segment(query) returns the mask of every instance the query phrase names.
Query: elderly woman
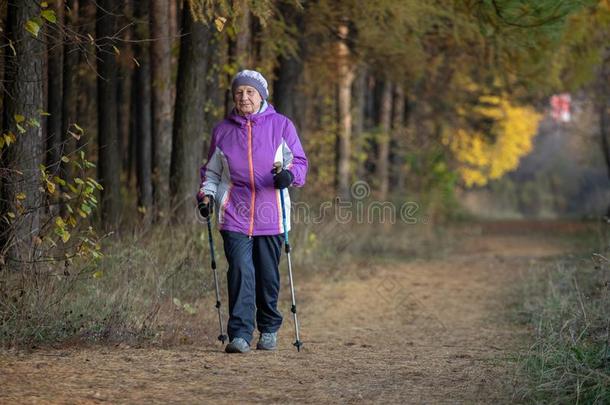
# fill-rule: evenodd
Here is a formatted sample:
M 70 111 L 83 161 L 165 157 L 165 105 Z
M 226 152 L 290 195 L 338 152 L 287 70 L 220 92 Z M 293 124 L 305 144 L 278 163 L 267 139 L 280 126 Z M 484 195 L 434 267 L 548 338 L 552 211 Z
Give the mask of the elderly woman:
M 216 125 L 213 131 L 207 163 L 201 167 L 201 185 L 198 195 L 200 210 L 204 217 L 212 214 L 214 205 L 217 210 L 217 220 L 224 244 L 224 250 L 229 266 L 227 277 L 228 282 L 229 308 L 228 335 L 231 342 L 225 347 L 228 353 L 243 353 L 249 351 L 255 324 L 260 334 L 256 347 L 260 350 L 274 350 L 277 346 L 277 334 L 282 322 L 282 316 L 277 307 L 280 285 L 279 262 L 283 238 L 282 208 L 280 202 L 280 193 L 284 194 L 288 231 L 290 227 L 290 202 L 287 187 L 291 186 L 302 187 L 305 182 L 308 163 L 293 123 L 286 117 L 280 114 L 267 102 L 268 88 L 266 79 L 257 71 L 243 70 L 234 77 L 231 88 L 235 107 L 226 119 Z M 280 170 L 274 170 L 274 162 L 282 162 Z

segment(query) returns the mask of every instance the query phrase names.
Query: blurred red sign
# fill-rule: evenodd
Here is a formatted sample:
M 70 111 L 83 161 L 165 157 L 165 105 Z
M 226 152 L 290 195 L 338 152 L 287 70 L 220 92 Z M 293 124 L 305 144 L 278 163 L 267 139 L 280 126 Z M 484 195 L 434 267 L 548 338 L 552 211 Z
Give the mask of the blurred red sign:
M 551 110 L 551 114 L 554 120 L 558 122 L 570 122 L 571 118 L 571 97 L 569 93 L 563 93 L 561 94 L 553 95 L 550 100 Z

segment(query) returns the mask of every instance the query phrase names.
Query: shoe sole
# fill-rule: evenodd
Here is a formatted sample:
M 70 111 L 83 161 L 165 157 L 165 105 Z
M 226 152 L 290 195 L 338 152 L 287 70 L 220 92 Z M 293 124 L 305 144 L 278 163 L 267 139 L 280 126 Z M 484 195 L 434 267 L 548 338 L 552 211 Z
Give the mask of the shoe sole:
M 256 349 L 258 350 L 273 351 L 277 349 L 277 346 L 272 347 L 270 348 L 257 344 Z
M 234 348 L 230 346 L 226 346 L 225 351 L 227 353 L 247 353 L 251 350 L 250 349 L 249 347 L 247 350 L 243 351 L 237 348 Z

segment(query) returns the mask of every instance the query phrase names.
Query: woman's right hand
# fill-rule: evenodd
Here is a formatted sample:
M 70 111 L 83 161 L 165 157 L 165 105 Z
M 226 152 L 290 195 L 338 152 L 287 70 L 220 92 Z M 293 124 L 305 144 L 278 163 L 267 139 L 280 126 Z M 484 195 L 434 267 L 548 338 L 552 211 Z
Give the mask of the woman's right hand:
M 202 217 L 206 218 L 210 215 L 213 214 L 214 198 L 213 197 L 209 195 L 205 195 L 200 201 L 198 205 L 199 210 Z

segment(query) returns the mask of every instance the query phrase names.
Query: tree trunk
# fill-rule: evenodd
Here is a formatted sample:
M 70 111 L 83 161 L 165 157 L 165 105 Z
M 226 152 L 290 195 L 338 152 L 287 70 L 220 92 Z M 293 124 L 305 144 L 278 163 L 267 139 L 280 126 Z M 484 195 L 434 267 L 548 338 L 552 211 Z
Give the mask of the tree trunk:
M 251 28 L 252 20 L 250 11 L 246 1 L 242 0 L 236 0 L 241 3 L 240 8 L 241 9 L 238 16 L 238 29 L 235 40 L 235 62 L 238 71 L 247 68 L 253 68 L 252 30 Z
M 171 79 L 171 50 L 169 21 L 167 9 L 167 5 L 164 0 L 150 0 L 151 36 L 155 39 L 151 44 L 152 92 L 152 134 L 154 147 L 153 166 L 154 198 L 156 211 L 160 218 L 168 214 L 170 194 L 169 189 L 172 130 Z
M 598 81 L 597 107 L 599 112 L 599 118 L 600 134 L 602 150 L 607 167 L 608 175 L 610 180 L 610 97 L 610 51 L 608 48 L 605 53 L 605 57 L 601 66 Z M 610 203 L 607 208 L 606 216 L 610 219 Z
M 135 37 L 138 42 L 135 47 L 135 54 L 140 66 L 135 68 L 135 81 L 136 91 L 135 108 L 137 149 L 136 170 L 138 197 L 138 208 L 145 218 L 145 222 L 149 221 L 153 201 L 152 174 L 152 162 L 151 157 L 152 153 L 151 110 L 151 82 L 150 49 L 148 40 L 149 36 L 149 21 L 148 14 L 149 0 L 138 0 L 135 4 L 135 10 L 137 22 L 135 29 Z
M 8 47 L 8 41 L 6 35 L 0 35 L 0 104 L 0 130 L 4 129 L 4 122 L 3 118 L 5 93 L 6 92 L 4 79 L 5 75 L 5 51 Z M 7 27 L 7 2 L 0 2 L 0 21 L 3 27 Z M 0 174 L 0 188 L 2 179 Z M 4 212 L 1 208 L 0 212 Z M 0 201 L 0 205 L 2 204 Z
M 135 83 L 135 70 L 132 78 L 132 82 L 130 100 L 130 111 L 128 124 L 129 128 L 127 147 L 127 184 L 131 187 L 133 184 L 135 188 L 138 180 L 134 180 L 136 176 L 137 148 L 138 141 L 137 136 L 136 118 L 137 116 L 137 86 Z
M 43 68 L 44 44 L 24 29 L 26 22 L 39 15 L 40 9 L 35 0 L 22 0 L 9 3 L 7 12 L 8 28 L 7 34 L 15 49 L 15 54 L 6 52 L 6 73 L 7 93 L 5 98 L 4 123 L 6 131 L 14 134 L 16 138 L 15 143 L 5 147 L 3 166 L 7 169 L 0 172 L 4 182 L 3 199 L 7 198 L 4 215 L 15 215 L 8 229 L 3 229 L 5 246 L 0 247 L 0 264 L 6 262 L 9 267 L 16 270 L 26 269 L 27 262 L 35 260 L 36 249 L 33 238 L 38 236 L 43 195 L 39 189 L 41 187 L 39 165 L 44 162 L 44 141 L 41 127 L 33 122 L 40 122 L 40 111 L 43 107 Z M 4 253 L 8 255 L 8 260 L 1 257 Z M 20 120 L 19 116 L 25 117 L 25 121 Z
M 338 118 L 339 122 L 338 145 L 336 164 L 336 184 L 338 196 L 346 199 L 350 199 L 350 190 L 351 172 L 350 168 L 351 150 L 352 115 L 351 114 L 351 86 L 354 79 L 354 74 L 351 61 L 350 50 L 347 44 L 349 29 L 347 24 L 344 23 L 339 26 L 338 32 L 340 38 L 337 44 L 338 84 L 338 110 L 339 114 Z
M 279 65 L 277 73 L 277 78 L 274 83 L 273 91 L 273 103 L 277 111 L 290 118 L 293 122 L 299 118 L 299 114 L 296 113 L 296 108 L 295 104 L 297 97 L 295 97 L 296 90 L 296 86 L 302 72 L 302 63 L 295 57 L 286 57 L 282 56 L 279 60 Z
M 183 8 L 183 35 L 181 41 L 178 76 L 177 81 L 177 93 L 173 132 L 173 141 L 170 180 L 171 194 L 173 198 L 176 218 L 182 220 L 195 220 L 195 197 L 199 183 L 199 167 L 203 160 L 203 144 L 205 136 L 205 123 L 204 106 L 207 92 L 206 79 L 209 61 L 211 57 L 209 48 L 212 37 L 211 33 L 207 26 L 199 22 L 195 22 L 190 13 L 189 7 L 185 4 Z
M 392 161 L 391 170 L 393 174 L 394 183 L 396 191 L 400 192 L 404 192 L 405 174 L 405 166 L 404 168 L 406 150 L 405 141 L 405 132 L 404 128 L 405 120 L 405 99 L 403 87 L 398 84 L 395 88 L 392 127 L 392 139 L 396 146 L 396 152 L 393 157 Z
M 353 98 L 353 117 L 352 136 L 354 141 L 353 144 L 353 160 L 355 164 L 355 175 L 356 179 L 363 180 L 365 172 L 364 167 L 364 159 L 360 158 L 363 153 L 364 141 L 363 137 L 364 131 L 365 109 L 367 69 L 363 66 L 358 66 L 356 76 L 354 82 L 352 100 Z
M 304 46 L 302 34 L 298 39 L 297 48 L 294 55 L 283 55 L 279 57 L 279 63 L 277 71 L 277 78 L 274 83 L 273 90 L 273 100 L 276 110 L 290 118 L 297 126 L 300 130 L 303 128 L 297 122 L 301 120 L 303 113 L 297 114 L 297 104 L 299 97 L 296 96 L 297 91 L 297 87 L 303 71 L 303 62 L 302 53 Z M 282 3 L 280 6 L 280 12 L 289 27 L 294 27 L 299 32 L 304 32 L 304 27 L 303 14 L 292 5 Z
M 100 182 L 104 188 L 102 192 L 102 217 L 106 226 L 112 227 L 118 224 L 121 207 L 120 183 L 121 163 L 119 152 L 119 146 L 117 116 L 117 70 L 116 55 L 113 48 L 115 44 L 112 38 L 117 32 L 117 16 L 122 10 L 122 1 L 104 0 L 98 0 L 98 6 L 96 12 L 96 35 L 98 43 L 97 58 L 98 76 L 98 146 L 99 150 L 98 163 L 98 174 Z
M 49 114 L 47 122 L 47 148 L 46 165 L 54 174 L 58 174 L 60 169 L 59 164 L 63 147 L 62 142 L 62 115 L 63 71 L 63 53 L 64 39 L 61 30 L 55 29 L 57 26 L 62 27 L 64 23 L 64 9 L 65 5 L 63 0 L 55 0 L 55 4 L 51 7 L 56 12 L 57 24 L 49 26 L 48 57 L 48 112 Z
M 171 70 L 172 74 L 177 70 L 178 56 L 173 50 L 179 47 L 179 31 L 181 27 L 179 25 L 179 10 L 180 1 L 168 1 L 169 13 L 169 19 L 168 28 L 170 35 Z M 175 80 L 171 80 L 170 85 L 170 108 L 172 112 L 174 112 L 176 92 L 176 85 Z
M 80 55 L 79 50 L 73 39 L 69 38 L 64 47 L 62 92 L 61 105 L 61 141 L 64 152 L 67 155 L 74 151 L 76 139 L 68 133 L 72 124 L 76 123 L 77 119 L 78 89 L 78 65 L 80 61 Z M 68 0 L 66 3 L 69 11 L 66 15 L 65 20 L 66 26 L 73 30 L 77 30 L 79 15 L 79 0 Z M 67 181 L 72 178 L 69 167 L 66 163 L 60 162 L 61 168 L 61 177 Z M 72 128 L 75 134 L 80 135 L 76 129 Z M 82 127 L 82 122 L 78 125 Z
M 253 69 L 252 62 L 253 62 L 251 42 L 252 42 L 251 19 L 251 15 L 246 0 L 233 0 L 232 3 L 233 10 L 237 10 L 236 18 L 236 32 L 229 40 L 228 48 L 229 64 L 232 69 L 237 72 L 246 68 Z M 233 101 L 230 87 L 226 92 L 225 101 L 225 112 L 228 114 L 233 107 Z M 230 73 L 227 77 L 230 86 L 232 76 Z
M 382 201 L 386 201 L 389 187 L 389 165 L 391 130 L 392 104 L 392 83 L 386 79 L 383 86 L 382 95 L 380 106 L 380 133 L 377 138 L 378 154 L 376 175 L 378 182 L 378 198 Z
M 133 60 L 135 59 L 134 48 L 137 44 L 131 45 L 134 38 L 133 27 L 129 27 L 122 30 L 121 40 L 124 42 L 121 48 L 121 54 L 119 58 L 120 63 L 118 67 L 117 90 L 118 119 L 119 145 L 123 173 L 127 174 L 127 185 L 130 186 L 129 182 L 131 179 L 129 156 L 130 125 L 131 119 L 132 93 L 134 70 L 136 65 Z M 120 21 L 126 28 L 128 24 L 134 24 L 134 8 L 131 0 L 125 0 L 124 18 Z

